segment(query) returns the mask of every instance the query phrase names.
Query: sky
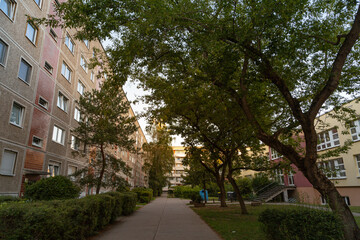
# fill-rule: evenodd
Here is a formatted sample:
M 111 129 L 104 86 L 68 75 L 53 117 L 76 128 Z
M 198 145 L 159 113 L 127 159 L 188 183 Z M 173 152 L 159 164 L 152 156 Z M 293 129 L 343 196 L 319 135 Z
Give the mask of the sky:
M 129 101 L 131 102 L 131 106 L 135 114 L 138 118 L 138 121 L 145 135 L 148 142 L 151 141 L 151 137 L 146 133 L 146 126 L 148 125 L 146 119 L 144 118 L 139 118 L 138 115 L 143 112 L 150 106 L 139 100 L 139 98 L 147 94 L 149 94 L 150 93 L 143 90 L 145 89 L 139 88 L 138 89 L 138 84 L 135 82 L 131 81 L 127 81 L 123 88 Z M 181 146 L 182 138 L 179 136 L 173 136 L 172 146 Z M 133 102 L 134 100 L 138 100 L 140 101 L 138 101 L 135 105 Z

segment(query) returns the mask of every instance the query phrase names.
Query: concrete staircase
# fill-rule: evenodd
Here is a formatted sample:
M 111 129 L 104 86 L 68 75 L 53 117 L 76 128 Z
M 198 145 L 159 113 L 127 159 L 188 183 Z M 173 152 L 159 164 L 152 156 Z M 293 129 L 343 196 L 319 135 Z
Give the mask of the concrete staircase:
M 257 193 L 257 197 L 252 201 L 257 202 L 267 202 L 271 200 L 280 194 L 281 194 L 285 191 L 287 191 L 290 189 L 292 190 L 296 188 L 295 186 L 288 186 L 275 184 L 271 184 L 268 186 L 260 192 Z

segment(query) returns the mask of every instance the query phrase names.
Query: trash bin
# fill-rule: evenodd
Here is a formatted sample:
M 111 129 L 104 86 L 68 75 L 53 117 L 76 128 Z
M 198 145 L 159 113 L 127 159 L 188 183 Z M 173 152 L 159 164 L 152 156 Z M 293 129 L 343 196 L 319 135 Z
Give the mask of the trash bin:
M 203 201 L 205 200 L 204 191 L 204 189 L 203 189 L 201 190 L 200 191 L 200 195 Z M 209 191 L 205 190 L 206 197 L 206 201 L 208 201 L 208 192 Z
M 234 201 L 236 201 L 237 197 L 236 198 L 236 193 L 234 192 L 227 192 L 227 200 Z

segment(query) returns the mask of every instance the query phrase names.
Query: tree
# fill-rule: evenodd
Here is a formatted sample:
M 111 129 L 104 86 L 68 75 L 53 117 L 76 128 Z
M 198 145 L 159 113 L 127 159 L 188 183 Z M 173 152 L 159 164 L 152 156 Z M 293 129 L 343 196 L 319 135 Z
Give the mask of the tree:
M 154 196 L 160 196 L 162 192 L 162 188 L 167 185 L 167 174 L 170 174 L 175 162 L 172 149 L 170 145 L 172 140 L 168 131 L 166 127 L 160 125 L 155 125 L 150 128 L 149 131 L 152 137 L 152 142 L 143 144 L 143 148 L 145 156 L 145 162 L 143 168 L 148 174 L 148 178 L 149 186 L 153 190 Z
M 164 0 L 150 1 L 137 1 L 91 0 L 84 3 L 80 0 L 71 0 L 57 8 L 68 26 L 82 28 L 79 37 L 96 38 L 111 37 L 111 33 L 120 32 L 119 39 L 110 52 L 112 65 L 116 66 L 116 71 L 136 77 L 147 85 L 155 79 L 162 80 L 162 84 L 152 85 L 151 87 L 160 88 L 165 85 L 185 82 L 191 85 L 195 82 L 208 82 L 218 87 L 239 105 L 233 110 L 242 111 L 256 132 L 257 138 L 286 157 L 301 170 L 306 177 L 321 194 L 328 197 L 331 209 L 343 220 L 346 239 L 360 239 L 360 231 L 350 210 L 333 184 L 317 166 L 317 134 L 315 130 L 316 117 L 325 107 L 342 104 L 341 92 L 350 94 L 358 92 L 357 77 L 360 68 L 355 64 L 359 59 L 358 41 L 360 30 L 360 10 L 357 1 L 330 0 L 325 2 L 321 0 L 257 1 L 168 1 Z M 301 132 L 305 141 L 305 148 L 302 152 L 291 140 L 291 135 Z
M 90 159 L 88 165 L 75 173 L 75 176 L 83 176 L 79 180 L 81 185 L 96 186 L 96 194 L 99 194 L 101 187 L 107 188 L 110 187 L 114 189 L 126 187 L 127 183 L 120 175 L 121 173 L 130 176 L 130 169 L 122 159 L 116 157 L 111 150 L 113 148 L 135 152 L 134 143 L 136 142 L 131 137 L 137 130 L 134 117 L 129 116 L 129 105 L 124 94 L 117 83 L 112 82 L 110 79 L 103 83 L 100 90 L 95 89 L 90 92 L 87 92 L 79 98 L 78 104 L 81 115 L 81 120 L 78 127 L 72 131 L 78 139 L 84 143 L 84 149 Z M 86 151 L 87 147 L 91 151 Z

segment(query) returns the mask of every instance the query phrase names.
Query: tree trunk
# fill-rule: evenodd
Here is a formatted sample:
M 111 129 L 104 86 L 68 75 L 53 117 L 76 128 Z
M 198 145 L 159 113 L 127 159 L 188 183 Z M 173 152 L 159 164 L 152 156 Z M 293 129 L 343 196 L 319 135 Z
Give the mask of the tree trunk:
M 241 209 L 241 213 L 244 214 L 248 214 L 248 212 L 245 205 L 244 201 L 241 195 L 241 192 L 236 182 L 233 178 L 231 174 L 230 173 L 230 168 L 229 170 L 228 179 L 232 186 L 237 196 L 237 198 L 239 202 Z
M 218 186 L 219 186 L 220 190 L 220 206 L 223 207 L 227 207 L 226 200 L 226 195 L 224 183 L 220 177 L 221 176 L 217 176 L 216 178 Z
M 341 219 L 344 224 L 344 233 L 345 239 L 350 240 L 360 240 L 360 230 L 350 209 L 345 202 L 342 196 L 340 195 L 335 186 L 318 168 L 316 165 L 312 165 L 312 166 L 302 171 L 307 178 L 314 187 L 316 189 L 325 197 L 329 198 L 329 204 L 333 212 Z
M 99 177 L 98 178 L 96 189 L 96 194 L 99 194 L 100 190 L 103 177 L 105 170 L 106 165 L 106 161 L 104 149 L 103 145 L 102 144 L 100 148 L 102 160 L 102 166 Z

